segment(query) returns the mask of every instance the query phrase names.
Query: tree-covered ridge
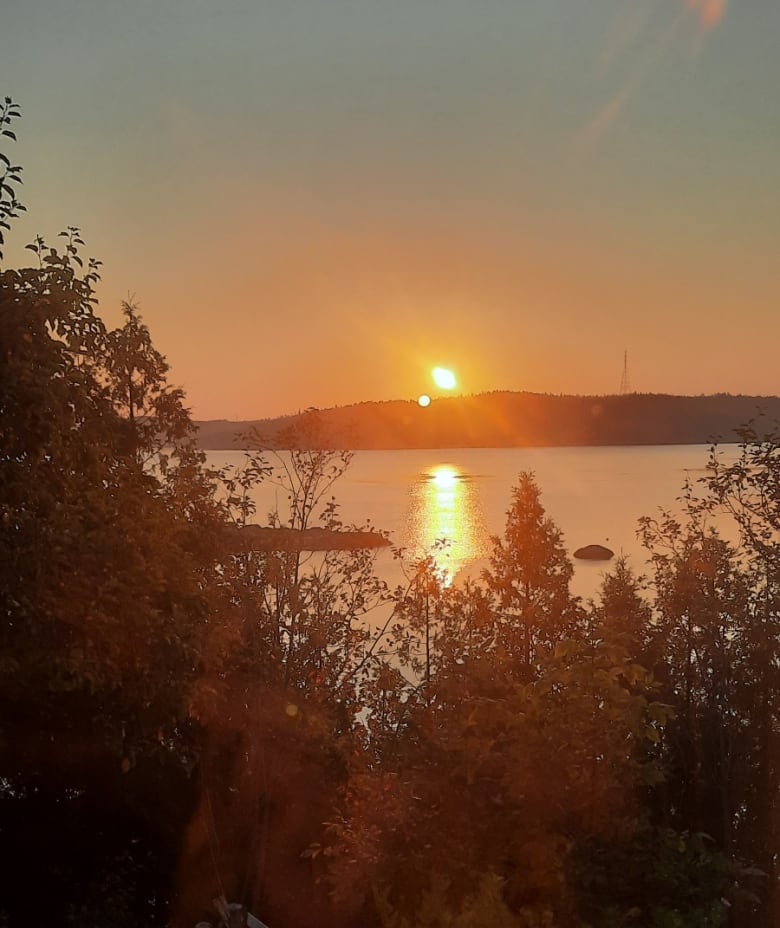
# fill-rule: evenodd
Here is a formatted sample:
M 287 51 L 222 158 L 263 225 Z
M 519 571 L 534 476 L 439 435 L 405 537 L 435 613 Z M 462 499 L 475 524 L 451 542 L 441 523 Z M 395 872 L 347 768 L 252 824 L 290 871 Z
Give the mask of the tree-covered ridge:
M 335 493 L 351 453 L 326 449 L 328 421 L 313 413 L 277 443 L 296 450 L 279 455 L 256 433 L 243 467 L 208 471 L 183 399 L 135 306 L 127 305 L 123 326 L 108 332 L 94 300 L 97 262 L 83 262 L 80 233 L 69 228 L 56 249 L 37 239 L 32 268 L 0 268 L 0 834 L 3 848 L 0 925 L 191 926 L 230 917 L 225 903 L 241 904 L 272 927 L 459 928 L 714 928 L 774 928 L 778 915 L 780 580 L 780 435 L 756 423 L 742 428 L 740 458 L 726 466 L 713 448 L 707 478 L 687 490 L 686 520 L 644 520 L 639 530 L 652 555 L 651 577 L 641 578 L 619 560 L 594 603 L 570 595 L 571 565 L 533 474 L 520 474 L 485 572 L 479 580 L 452 586 L 429 558 L 405 565 L 407 583 L 393 590 L 376 575 L 373 551 L 254 550 L 234 542 L 257 519 L 251 490 L 261 481 L 275 481 L 284 502 L 271 527 L 342 529 Z M 741 532 L 733 548 L 707 526 L 715 510 L 732 514 Z M 17 112 L 9 100 L 0 118 L 7 127 Z
M 411 401 L 368 402 L 318 411 L 321 424 L 319 439 L 324 447 L 363 450 L 470 447 L 519 447 L 708 444 L 715 439 L 725 442 L 738 442 L 740 427 L 761 412 L 771 420 L 780 419 L 780 397 L 733 396 L 725 394 L 710 396 L 674 396 L 655 394 L 631 394 L 623 396 L 567 396 L 512 392 L 496 392 L 470 396 L 436 398 L 426 409 Z M 231 449 L 246 447 L 243 438 L 251 429 L 260 434 L 267 445 L 281 447 L 293 431 L 299 446 L 312 440 L 295 428 L 308 414 L 299 414 L 243 423 L 220 420 L 197 422 L 199 446 L 204 449 Z

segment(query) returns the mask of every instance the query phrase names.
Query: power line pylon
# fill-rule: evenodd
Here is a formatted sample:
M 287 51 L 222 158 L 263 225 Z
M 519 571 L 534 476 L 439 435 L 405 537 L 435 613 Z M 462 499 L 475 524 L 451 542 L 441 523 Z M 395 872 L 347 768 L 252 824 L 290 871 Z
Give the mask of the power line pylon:
M 630 384 L 628 365 L 628 360 L 627 349 L 624 352 L 624 363 L 620 386 L 620 395 L 626 395 L 632 392 Z

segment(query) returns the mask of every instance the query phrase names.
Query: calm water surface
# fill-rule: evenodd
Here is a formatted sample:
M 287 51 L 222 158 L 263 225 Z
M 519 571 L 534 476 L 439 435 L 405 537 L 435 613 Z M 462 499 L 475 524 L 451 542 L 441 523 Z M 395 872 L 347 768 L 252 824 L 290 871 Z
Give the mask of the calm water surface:
M 478 573 L 490 548 L 490 536 L 502 533 L 514 483 L 520 471 L 534 471 L 545 509 L 563 532 L 565 546 L 571 555 L 580 546 L 597 542 L 626 555 L 637 570 L 645 569 L 646 555 L 636 536 L 638 518 L 644 515 L 657 515 L 660 509 L 676 510 L 685 482 L 705 476 L 709 448 L 701 445 L 632 447 L 426 450 L 357 452 L 347 472 L 333 488 L 345 523 L 372 521 L 373 526 L 390 531 L 393 543 L 417 555 L 430 552 L 438 539 L 446 539 L 448 547 L 436 556 L 454 578 Z M 575 561 L 574 593 L 585 597 L 594 595 L 609 564 Z M 269 484 L 257 489 L 258 521 L 277 506 L 283 514 L 285 501 L 283 492 Z M 380 553 L 378 565 L 381 574 L 393 582 L 401 580 L 401 571 L 389 552 Z M 211 464 L 240 463 L 244 457 L 242 452 L 210 452 Z M 727 458 L 736 456 L 736 446 L 722 446 Z

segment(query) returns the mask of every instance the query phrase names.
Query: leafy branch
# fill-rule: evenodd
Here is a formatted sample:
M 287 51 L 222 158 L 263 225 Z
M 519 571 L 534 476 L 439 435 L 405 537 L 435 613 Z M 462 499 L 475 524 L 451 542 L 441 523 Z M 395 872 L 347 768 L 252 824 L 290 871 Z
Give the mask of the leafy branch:
M 3 248 L 5 240 L 5 233 L 10 230 L 10 219 L 17 218 L 20 212 L 26 211 L 26 207 L 17 199 L 15 188 L 23 184 L 21 176 L 23 170 L 21 166 L 13 164 L 7 155 L 0 151 L 0 203 L 0 260 L 3 260 Z M 11 97 L 6 96 L 0 110 L 0 136 L 16 141 L 16 133 L 9 127 L 14 119 L 19 117 L 21 113 L 19 106 L 13 102 Z

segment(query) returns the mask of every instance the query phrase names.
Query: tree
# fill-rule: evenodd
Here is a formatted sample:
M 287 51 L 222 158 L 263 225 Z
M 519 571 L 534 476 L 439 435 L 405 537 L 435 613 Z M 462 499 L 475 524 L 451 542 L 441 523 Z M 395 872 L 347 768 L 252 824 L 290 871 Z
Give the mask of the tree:
M 503 537 L 494 537 L 490 566 L 484 576 L 487 587 L 495 597 L 497 645 L 519 665 L 521 675 L 527 679 L 533 676 L 543 653 L 550 650 L 573 630 L 577 623 L 577 612 L 569 591 L 573 568 L 563 546 L 561 532 L 547 516 L 541 502 L 541 495 L 532 473 L 524 472 L 519 475 L 517 484 L 512 491 L 512 500 Z
M 188 715 L 188 690 L 195 676 L 206 609 L 204 584 L 213 554 L 203 542 L 203 526 L 216 524 L 203 480 L 188 494 L 189 510 L 181 508 L 180 486 L 163 469 L 146 467 L 154 435 L 168 434 L 188 417 L 179 402 L 154 409 L 154 426 L 130 436 L 128 416 L 112 394 L 110 372 L 116 369 L 118 336 L 107 331 L 97 311 L 94 290 L 100 263 L 82 261 L 79 230 L 68 228 L 58 249 L 37 238 L 30 246 L 39 266 L 0 272 L 0 513 L 0 650 L 2 654 L 0 734 L 0 808 L 7 849 L 4 907 L 13 925 L 30 917 L 24 908 L 45 888 L 54 920 L 85 918 L 98 890 L 93 877 L 101 857 L 123 883 L 122 899 L 134 899 L 131 913 L 137 924 L 164 913 L 181 824 L 190 800 L 187 772 L 195 747 Z
M 706 476 L 686 492 L 686 506 L 694 519 L 731 518 L 739 539 L 733 559 L 747 589 L 745 607 L 730 616 L 737 624 L 729 633 L 729 671 L 718 675 L 729 696 L 732 716 L 741 733 L 733 748 L 737 762 L 733 771 L 733 817 L 731 831 L 735 852 L 756 863 L 767 875 L 765 902 L 755 924 L 774 925 L 780 912 L 780 869 L 777 852 L 780 835 L 780 807 L 777 802 L 780 788 L 780 688 L 780 429 L 760 416 L 739 430 L 740 441 L 736 460 L 728 450 L 712 446 Z
M 707 476 L 685 489 L 683 523 L 666 513 L 656 520 L 643 519 L 641 535 L 654 556 L 656 599 L 650 634 L 650 658 L 668 698 L 678 709 L 664 749 L 669 777 L 665 809 L 679 828 L 706 831 L 729 856 L 752 862 L 767 875 L 762 908 L 742 911 L 739 924 L 773 925 L 778 903 L 777 849 L 780 758 L 778 688 L 780 630 L 778 584 L 776 491 L 780 469 L 780 447 L 776 431 L 761 437 L 752 423 L 744 429 L 738 459 L 727 464 L 717 446 L 712 449 Z M 708 523 L 714 518 L 727 531 L 729 516 L 736 523 L 738 544 L 727 543 Z
M 647 582 L 644 577 L 636 575 L 624 557 L 619 557 L 610 571 L 604 576 L 600 593 L 600 600 L 595 609 L 595 622 L 591 634 L 604 637 L 623 645 L 632 659 L 643 666 L 647 666 L 647 648 L 652 626 L 652 609 L 646 597 Z
M 484 918 L 525 926 L 640 923 L 650 925 L 726 925 L 730 906 L 745 916 L 756 900 L 743 890 L 755 876 L 720 852 L 717 842 L 685 830 L 685 816 L 660 814 L 680 785 L 673 763 L 667 785 L 665 765 L 679 756 L 682 724 L 673 711 L 680 692 L 664 678 L 658 684 L 636 658 L 660 661 L 677 635 L 673 621 L 662 628 L 642 595 L 642 586 L 623 561 L 605 581 L 601 602 L 586 615 L 568 598 L 568 570 L 558 533 L 544 516 L 535 484 L 522 478 L 506 527 L 484 583 L 452 588 L 431 586 L 422 563 L 420 584 L 410 590 L 403 607 L 416 627 L 417 646 L 407 645 L 419 659 L 405 658 L 418 676 L 390 730 L 380 737 L 380 752 L 352 761 L 340 814 L 334 816 L 326 851 L 336 899 L 362 924 L 406 925 L 481 924 Z M 690 591 L 690 607 L 713 617 L 722 609 L 737 615 L 743 585 L 729 565 L 729 550 L 713 539 L 688 551 L 703 585 Z M 528 624 L 532 653 L 525 664 L 525 642 L 512 642 L 499 607 L 501 590 L 521 617 L 524 604 L 542 605 Z M 701 684 L 724 707 L 722 687 L 703 669 Z M 698 783 L 713 777 L 709 747 Z M 724 641 L 708 644 L 717 664 Z M 698 795 L 702 809 L 710 802 L 703 789 Z M 708 821 L 721 822 L 719 804 Z
M 129 300 L 121 304 L 125 322 L 121 327 L 106 334 L 102 344 L 101 367 L 109 398 L 116 413 L 127 424 L 131 446 L 144 466 L 154 465 L 165 475 L 172 455 L 176 459 L 193 453 L 195 428 L 183 403 L 184 391 L 168 384 L 169 366 L 165 358 L 153 345 L 150 333 L 138 312 L 138 307 Z
M 398 678 L 388 670 L 384 652 L 394 611 L 389 592 L 374 570 L 376 552 L 369 549 L 308 552 L 294 541 L 314 525 L 336 532 L 343 527 L 332 488 L 350 462 L 349 453 L 294 448 L 290 451 L 260 450 L 249 453 L 243 468 L 222 471 L 225 511 L 237 528 L 231 537 L 251 539 L 224 549 L 212 612 L 213 641 L 206 646 L 208 656 L 220 652 L 194 689 L 194 710 L 206 729 L 199 768 L 199 805 L 187 830 L 180 872 L 182 895 L 173 923 L 188 927 L 203 914 L 203 905 L 220 891 L 270 920 L 292 925 L 343 923 L 340 913 L 332 909 L 325 884 L 315 885 L 323 826 L 344 783 L 348 757 L 365 748 L 371 718 L 383 715 L 388 676 L 394 689 Z M 291 543 L 284 550 L 252 551 L 250 521 L 256 514 L 252 493 L 260 481 L 272 481 L 282 492 L 284 509 L 268 514 L 272 527 L 286 523 Z M 221 848 L 219 864 L 214 867 L 213 850 Z
M 489 885 L 500 888 L 499 900 L 516 925 L 577 925 L 577 885 L 568 876 L 573 850 L 584 840 L 628 840 L 634 835 L 641 791 L 659 775 L 654 760 L 644 755 L 644 742 L 658 739 L 668 709 L 654 701 L 647 674 L 614 646 L 564 642 L 541 660 L 538 677 L 526 685 L 514 681 L 505 664 L 493 664 L 480 680 L 454 691 L 441 675 L 435 682 L 432 698 L 414 703 L 399 734 L 400 746 L 378 769 L 358 767 L 349 783 L 341 815 L 332 824 L 329 856 L 335 891 L 360 913 L 361 924 L 371 924 L 376 906 L 384 924 L 441 924 L 464 917 Z M 432 897 L 440 909 L 431 914 Z M 441 686 L 448 695 L 439 700 Z

